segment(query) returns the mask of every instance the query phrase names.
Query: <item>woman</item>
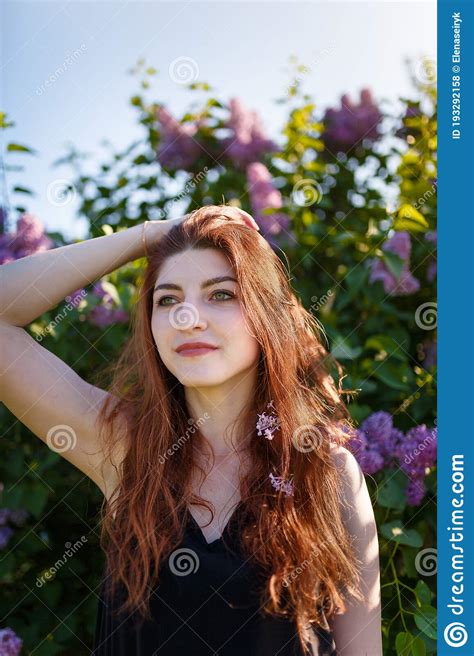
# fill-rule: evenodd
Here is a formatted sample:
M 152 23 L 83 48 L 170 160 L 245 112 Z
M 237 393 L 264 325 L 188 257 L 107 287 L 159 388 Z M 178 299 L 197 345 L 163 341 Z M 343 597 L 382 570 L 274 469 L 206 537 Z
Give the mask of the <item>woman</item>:
M 293 295 L 283 266 L 248 213 L 223 205 L 202 207 L 179 219 L 150 222 L 113 234 L 26 257 L 3 266 L 1 330 L 4 334 L 2 399 L 9 409 L 54 450 L 55 429 L 68 427 L 72 440 L 60 453 L 96 483 L 104 494 L 101 545 L 106 555 L 95 634 L 94 654 L 287 655 L 380 656 L 381 648 L 378 541 L 371 502 L 361 470 L 345 444 L 352 434 L 348 415 L 329 372 L 329 359 L 318 338 L 318 324 Z M 113 375 L 107 391 L 88 383 L 31 338 L 23 327 L 84 285 L 145 254 L 149 259 L 134 311 L 131 334 L 119 358 L 103 375 Z

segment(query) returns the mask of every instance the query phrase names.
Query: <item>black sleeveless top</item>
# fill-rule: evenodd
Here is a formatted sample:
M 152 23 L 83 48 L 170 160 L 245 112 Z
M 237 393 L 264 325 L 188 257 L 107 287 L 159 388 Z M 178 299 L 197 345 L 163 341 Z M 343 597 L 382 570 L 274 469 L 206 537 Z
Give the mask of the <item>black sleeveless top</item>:
M 303 656 L 295 623 L 285 618 L 274 617 L 261 613 L 256 587 L 263 582 L 258 572 L 243 556 L 239 548 L 237 525 L 237 515 L 242 503 L 240 502 L 227 524 L 221 537 L 208 544 L 193 515 L 187 510 L 188 519 L 183 541 L 160 566 L 159 581 L 150 598 L 150 610 L 153 620 L 139 620 L 137 611 L 126 616 L 112 617 L 110 611 L 117 608 L 124 599 L 120 594 L 110 601 L 105 595 L 105 577 L 102 579 L 95 631 L 93 656 L 241 656 L 246 653 L 255 656 Z M 325 627 L 312 628 L 311 656 L 337 656 L 334 640 L 326 620 Z

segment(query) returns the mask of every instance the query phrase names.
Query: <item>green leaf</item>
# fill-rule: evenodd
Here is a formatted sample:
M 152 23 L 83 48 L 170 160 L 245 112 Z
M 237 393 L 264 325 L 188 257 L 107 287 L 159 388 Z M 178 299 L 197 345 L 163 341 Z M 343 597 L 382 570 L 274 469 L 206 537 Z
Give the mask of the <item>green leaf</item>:
M 396 279 L 398 281 L 400 278 L 404 264 L 404 260 L 399 256 L 397 254 L 390 251 L 384 251 L 382 258 L 386 266 L 390 272 Z
M 423 232 L 430 227 L 424 216 L 417 210 L 409 204 L 403 204 L 399 209 L 393 225 L 394 229 L 398 231 L 406 230 L 414 232 Z
M 423 543 L 423 539 L 417 531 L 413 529 L 408 529 L 403 526 L 401 518 L 391 522 L 383 524 L 380 529 L 381 534 L 388 539 L 401 544 L 414 547 L 421 547 Z
M 381 482 L 378 488 L 379 492 L 377 499 L 378 504 L 383 507 L 402 510 L 406 507 L 406 499 L 404 490 L 406 483 L 406 478 L 403 472 L 394 473 L 392 469 L 384 473 L 384 478 Z
M 392 356 L 397 359 L 404 361 L 407 359 L 401 347 L 393 337 L 386 335 L 380 334 L 378 335 L 373 335 L 366 340 L 365 347 L 367 349 L 373 349 L 379 352 L 386 352 L 388 356 Z
M 334 340 L 331 351 L 332 355 L 337 359 L 347 359 L 351 360 L 356 358 L 360 355 L 362 351 L 362 347 L 351 347 L 347 340 L 341 336 L 337 336 Z
M 394 363 L 387 360 L 380 363 L 374 361 L 374 366 L 373 375 L 388 386 L 397 390 L 406 391 L 410 389 L 410 385 L 409 384 L 413 377 L 411 370 L 406 363 Z
M 40 517 L 47 503 L 49 491 L 43 484 L 33 484 L 29 493 L 24 499 L 25 508 L 37 519 Z
M 7 146 L 7 151 L 12 152 L 25 152 L 33 154 L 36 152 L 34 150 L 26 146 L 20 144 L 14 143 L 9 143 Z
M 19 186 L 15 186 L 13 189 L 14 192 L 27 194 L 30 195 L 35 195 L 33 191 L 27 188 Z
M 427 584 L 423 580 L 419 580 L 415 588 L 415 592 L 417 600 L 421 606 L 426 605 L 430 605 L 431 601 L 431 593 L 430 589 Z
M 418 636 L 414 638 L 411 648 L 412 656 L 426 656 L 426 647 L 425 643 L 421 637 Z
M 437 610 L 428 605 L 424 605 L 419 609 L 417 611 L 414 617 L 417 627 L 430 638 L 436 639 L 437 635 Z
M 413 642 L 413 637 L 411 633 L 405 632 L 401 632 L 397 634 L 395 641 L 396 652 L 397 656 L 409 656 L 411 647 Z

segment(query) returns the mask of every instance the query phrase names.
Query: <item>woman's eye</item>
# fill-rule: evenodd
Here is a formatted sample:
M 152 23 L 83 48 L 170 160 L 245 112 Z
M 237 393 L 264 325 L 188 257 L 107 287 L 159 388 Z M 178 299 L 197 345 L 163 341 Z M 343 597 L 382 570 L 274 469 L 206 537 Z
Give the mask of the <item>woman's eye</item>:
M 162 302 L 165 301 L 169 299 L 173 300 L 173 297 L 167 296 L 161 298 L 156 301 L 156 305 L 159 306 L 168 305 L 165 303 Z
M 222 290 L 219 290 L 212 293 L 211 297 L 215 297 L 217 295 L 222 294 L 228 297 L 229 298 L 217 299 L 218 300 L 230 300 L 235 298 L 234 294 L 230 292 Z M 178 300 L 173 297 L 169 296 L 164 296 L 156 301 L 156 305 L 159 306 L 165 306 L 170 304 L 166 303 L 165 302 L 165 301 L 170 300 Z
M 217 291 L 213 293 L 213 296 L 217 294 L 223 294 L 228 296 L 231 298 L 235 298 L 234 294 L 231 293 L 223 290 L 219 291 Z M 229 300 L 227 299 L 222 299 L 225 300 Z

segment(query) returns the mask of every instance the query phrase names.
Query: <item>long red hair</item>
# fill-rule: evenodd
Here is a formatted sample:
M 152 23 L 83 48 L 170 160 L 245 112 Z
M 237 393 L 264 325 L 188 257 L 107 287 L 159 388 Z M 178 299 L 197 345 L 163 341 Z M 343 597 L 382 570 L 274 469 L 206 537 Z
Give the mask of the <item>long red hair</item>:
M 153 289 L 160 268 L 167 257 L 190 248 L 214 248 L 222 251 L 233 266 L 248 328 L 258 341 L 261 349 L 255 394 L 244 411 L 239 426 L 242 437 L 255 436 L 250 442 L 251 469 L 241 481 L 242 519 L 241 541 L 246 557 L 266 573 L 267 585 L 261 592 L 261 611 L 295 619 L 301 643 L 305 650 L 308 623 L 322 624 L 321 609 L 328 618 L 333 612 L 345 610 L 347 597 L 361 598 L 359 567 L 341 513 L 341 475 L 330 454 L 331 444 L 345 445 L 351 434 L 350 418 L 330 371 L 333 364 L 340 375 L 341 371 L 321 344 L 322 328 L 292 292 L 284 264 L 260 233 L 226 216 L 226 205 L 200 207 L 167 233 L 150 255 L 133 313 L 130 335 L 118 359 L 103 375 L 112 374 L 108 387 L 111 395 L 100 411 L 99 427 L 107 453 L 111 454 L 117 438 L 117 420 L 126 427 L 125 453 L 118 485 L 112 500 L 104 499 L 101 544 L 106 556 L 110 591 L 122 584 L 128 593 L 120 611 L 129 612 L 138 608 L 141 617 L 149 617 L 149 594 L 158 581 L 159 563 L 177 548 L 184 536 L 186 509 L 190 503 L 210 504 L 190 492 L 190 479 L 193 463 L 193 441 L 200 436 L 200 426 L 194 426 L 195 436 L 182 440 L 180 436 L 189 435 L 190 419 L 187 414 L 183 387 L 163 364 L 151 332 Z M 257 413 L 264 413 L 272 400 L 280 424 L 272 440 L 257 436 Z M 273 487 L 268 473 L 293 481 L 294 495 L 287 495 Z

